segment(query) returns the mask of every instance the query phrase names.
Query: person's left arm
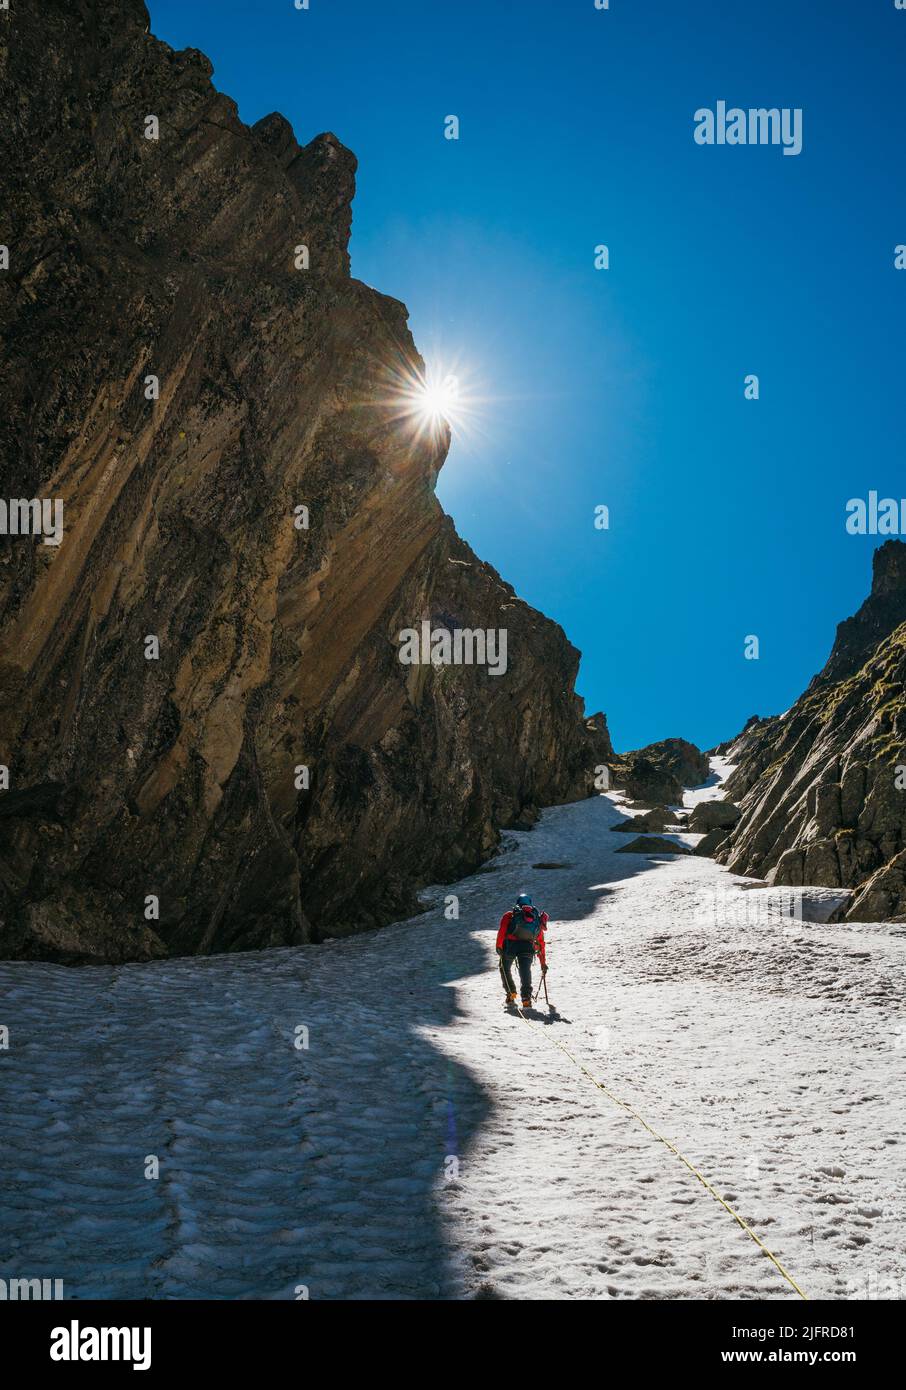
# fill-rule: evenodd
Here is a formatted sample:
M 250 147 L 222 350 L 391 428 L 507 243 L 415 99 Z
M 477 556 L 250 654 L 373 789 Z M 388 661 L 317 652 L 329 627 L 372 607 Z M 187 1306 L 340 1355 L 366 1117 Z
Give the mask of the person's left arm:
M 541 929 L 538 935 L 536 949 L 543 970 L 546 970 L 545 939 L 545 934 L 549 919 L 548 914 L 544 911 L 541 916 Z

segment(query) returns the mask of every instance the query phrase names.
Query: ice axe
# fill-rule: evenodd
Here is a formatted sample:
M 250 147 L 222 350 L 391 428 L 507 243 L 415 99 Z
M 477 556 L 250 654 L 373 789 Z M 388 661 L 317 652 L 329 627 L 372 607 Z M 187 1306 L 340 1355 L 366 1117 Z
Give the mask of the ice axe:
M 541 979 L 538 988 L 535 993 L 534 1000 L 537 1000 L 538 996 L 543 986 L 546 1004 L 550 1013 L 553 1011 L 553 1007 L 550 1003 L 547 990 L 546 982 L 547 966 L 542 967 Z

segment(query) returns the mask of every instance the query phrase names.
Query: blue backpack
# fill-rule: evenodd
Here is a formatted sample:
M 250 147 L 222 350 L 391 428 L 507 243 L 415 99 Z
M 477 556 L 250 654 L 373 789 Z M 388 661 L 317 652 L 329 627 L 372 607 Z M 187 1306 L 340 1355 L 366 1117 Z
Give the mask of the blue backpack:
M 507 938 L 512 940 L 535 943 L 542 929 L 541 916 L 536 906 L 523 906 L 515 905 L 512 909 L 512 916 Z

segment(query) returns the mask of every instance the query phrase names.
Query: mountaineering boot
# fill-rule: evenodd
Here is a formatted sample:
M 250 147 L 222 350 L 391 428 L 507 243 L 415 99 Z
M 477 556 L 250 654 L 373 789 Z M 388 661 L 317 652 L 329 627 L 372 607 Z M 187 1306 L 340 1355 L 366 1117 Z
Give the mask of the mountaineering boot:
M 516 996 L 514 992 L 507 992 L 505 1004 L 510 1005 L 515 1004 Z
M 532 997 L 523 998 L 521 1002 L 523 1007 L 530 1007 L 532 1003 Z

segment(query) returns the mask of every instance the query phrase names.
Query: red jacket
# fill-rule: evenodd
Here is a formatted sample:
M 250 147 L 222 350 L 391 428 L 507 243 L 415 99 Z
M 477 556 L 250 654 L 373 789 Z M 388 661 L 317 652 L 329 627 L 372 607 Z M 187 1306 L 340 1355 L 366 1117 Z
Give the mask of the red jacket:
M 511 909 L 505 913 L 501 919 L 496 941 L 496 949 L 502 949 L 506 940 L 515 940 L 508 935 L 513 914 Z M 546 964 L 545 955 L 545 940 L 544 935 L 549 920 L 547 912 L 542 912 L 540 917 L 541 929 L 536 940 L 535 949 L 542 965 Z

